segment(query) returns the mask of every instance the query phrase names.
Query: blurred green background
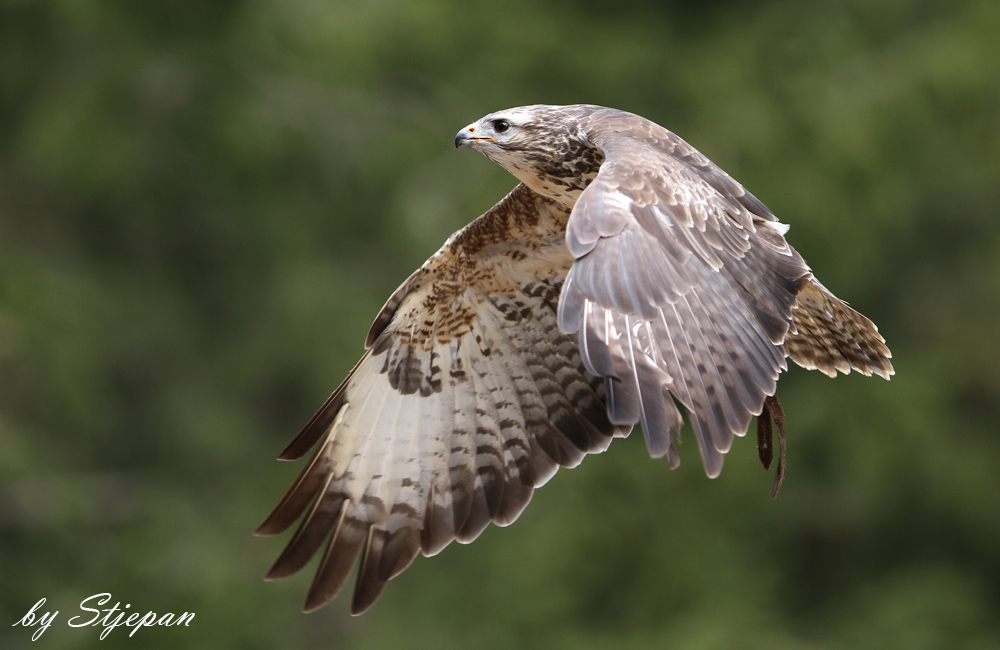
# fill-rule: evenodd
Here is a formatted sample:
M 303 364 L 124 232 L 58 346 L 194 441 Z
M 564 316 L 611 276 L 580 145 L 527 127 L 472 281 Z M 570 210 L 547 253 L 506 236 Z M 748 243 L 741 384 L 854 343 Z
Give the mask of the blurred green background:
M 576 2 L 244 0 L 2 0 L 0 15 L 0 647 L 28 647 L 31 630 L 11 626 L 42 596 L 61 615 L 35 646 L 51 648 L 433 648 L 920 649 L 1000 646 L 1000 2 L 964 1 Z M 500 167 L 452 144 L 456 130 L 494 109 L 538 103 L 598 103 L 637 112 L 679 133 L 748 187 L 792 227 L 789 237 L 827 286 L 877 322 L 896 357 L 893 381 L 790 371 L 778 385 L 789 427 L 789 470 L 782 494 L 774 501 L 751 439 L 737 440 L 719 480 L 706 480 L 689 430 L 679 471 L 649 459 L 638 435 L 554 478 L 510 529 L 489 528 L 475 544 L 416 561 L 363 618 L 349 618 L 347 596 L 308 616 L 299 613 L 312 571 L 274 584 L 261 579 L 286 540 L 250 537 L 301 467 L 273 460 L 359 357 L 367 327 L 390 292 L 453 232 L 489 207 L 515 183 Z M 81 600 L 102 591 L 140 611 L 197 613 L 189 628 L 118 629 L 99 642 L 100 628 L 68 628 Z

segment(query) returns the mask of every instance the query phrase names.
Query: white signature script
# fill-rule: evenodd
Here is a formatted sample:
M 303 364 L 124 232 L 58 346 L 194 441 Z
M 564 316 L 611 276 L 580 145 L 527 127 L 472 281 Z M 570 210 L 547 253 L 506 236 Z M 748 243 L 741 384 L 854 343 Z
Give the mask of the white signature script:
M 178 615 L 171 613 L 158 614 L 149 610 L 144 615 L 137 611 L 129 612 L 131 604 L 126 604 L 122 608 L 120 600 L 112 607 L 100 609 L 87 605 L 96 605 L 100 606 L 108 604 L 112 598 L 111 593 L 97 593 L 81 601 L 79 606 L 81 611 L 93 613 L 88 619 L 86 614 L 75 616 L 67 621 L 70 627 L 104 626 L 104 630 L 99 634 L 102 641 L 115 628 L 120 626 L 131 627 L 130 637 L 142 627 L 163 626 L 189 626 L 196 614 L 188 612 Z M 53 623 L 60 611 L 40 611 L 47 599 L 43 597 L 18 621 L 11 626 L 38 627 L 31 638 L 36 641 Z

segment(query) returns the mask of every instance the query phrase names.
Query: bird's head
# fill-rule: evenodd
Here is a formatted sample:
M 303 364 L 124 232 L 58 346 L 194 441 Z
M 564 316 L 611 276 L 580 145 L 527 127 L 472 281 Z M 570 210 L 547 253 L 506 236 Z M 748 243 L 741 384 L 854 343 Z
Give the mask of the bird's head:
M 470 146 L 500 165 L 535 191 L 551 198 L 572 203 L 596 174 L 603 160 L 603 154 L 590 142 L 585 133 L 584 120 L 600 107 L 583 105 L 569 106 L 534 105 L 494 112 L 460 130 L 455 139 L 455 147 Z

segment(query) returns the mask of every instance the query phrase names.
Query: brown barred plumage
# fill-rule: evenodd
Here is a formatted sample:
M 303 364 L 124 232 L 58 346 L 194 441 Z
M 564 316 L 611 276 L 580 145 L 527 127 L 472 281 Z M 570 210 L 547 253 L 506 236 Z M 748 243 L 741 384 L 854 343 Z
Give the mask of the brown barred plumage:
M 454 539 L 469 543 L 491 522 L 509 525 L 559 466 L 572 467 L 641 421 L 650 453 L 678 464 L 674 443 L 682 424 L 681 408 L 691 421 L 707 473 L 716 476 L 735 435 L 742 435 L 773 392 L 786 358 L 832 375 L 853 368 L 865 374 L 892 375 L 890 354 L 874 325 L 826 290 L 783 236 L 787 230 L 759 200 L 675 134 L 634 114 L 592 106 L 532 106 L 490 114 L 459 132 L 455 145 L 472 145 L 523 181 L 505 199 L 457 233 L 392 295 L 372 325 L 362 360 L 280 457 L 291 461 L 318 447 L 292 487 L 256 533 L 278 535 L 302 517 L 301 525 L 267 576 L 272 580 L 297 572 L 326 544 L 306 605 L 308 612 L 339 593 L 360 556 L 352 613 L 360 613 L 376 601 L 387 581 L 406 568 L 418 552 L 433 556 Z

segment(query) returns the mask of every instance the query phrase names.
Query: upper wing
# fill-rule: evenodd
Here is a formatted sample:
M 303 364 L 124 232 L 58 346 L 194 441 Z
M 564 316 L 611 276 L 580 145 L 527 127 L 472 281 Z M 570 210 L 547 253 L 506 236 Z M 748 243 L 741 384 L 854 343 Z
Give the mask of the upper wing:
M 366 354 L 343 383 L 280 457 L 298 459 L 319 441 L 318 449 L 284 498 L 256 532 L 262 535 L 278 535 L 305 513 L 302 524 L 267 576 L 273 580 L 299 571 L 325 542 L 327 546 L 304 607 L 308 611 L 318 607 L 342 588 L 359 554 L 362 558 L 351 611 L 359 614 L 376 600 L 388 580 L 406 568 L 419 551 L 432 556 L 454 539 L 465 542 L 475 539 L 491 520 L 503 526 L 513 521 L 527 504 L 535 487 L 544 483 L 559 466 L 575 466 L 585 453 L 605 450 L 612 436 L 628 433 L 607 421 L 603 382 L 585 371 L 574 341 L 557 329 L 556 304 L 565 272 L 571 261 L 560 239 L 567 214 L 521 185 L 491 211 L 458 233 L 393 295 L 373 325 Z
M 687 409 L 708 475 L 717 475 L 735 434 L 743 435 L 752 415 L 760 413 L 765 396 L 773 394 L 778 373 L 786 367 L 782 346 L 801 285 L 810 277 L 805 261 L 783 240 L 783 227 L 754 196 L 677 136 L 647 120 L 617 110 L 598 113 L 583 129 L 606 158 L 597 176 L 578 199 L 568 224 L 567 244 L 576 259 L 565 283 L 559 305 L 559 324 L 562 331 L 576 335 L 586 367 L 607 379 L 609 415 L 614 424 L 627 425 L 641 421 L 651 454 L 667 453 L 673 466 L 677 461 L 671 438 L 682 422 L 671 395 Z

